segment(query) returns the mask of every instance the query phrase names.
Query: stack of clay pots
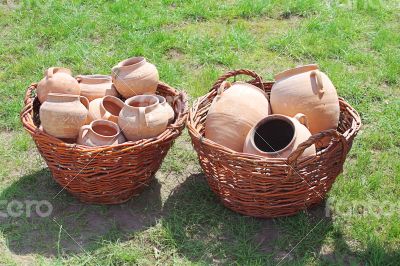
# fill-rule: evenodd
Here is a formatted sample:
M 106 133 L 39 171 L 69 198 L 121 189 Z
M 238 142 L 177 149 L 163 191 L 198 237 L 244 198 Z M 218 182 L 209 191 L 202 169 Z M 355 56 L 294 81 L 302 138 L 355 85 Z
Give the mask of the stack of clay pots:
M 164 97 L 155 94 L 159 80 L 158 72 L 155 66 L 149 63 L 142 57 L 134 57 L 123 61 L 112 68 L 111 76 L 105 75 L 80 75 L 74 78 L 70 70 L 62 67 L 52 67 L 47 70 L 44 78 L 37 84 L 37 96 L 41 104 L 39 113 L 41 124 L 40 129 L 53 136 L 69 142 L 75 142 L 79 144 L 93 147 L 120 144 L 126 141 L 137 141 L 142 139 L 155 137 L 162 133 L 174 119 L 175 113 Z
M 212 103 L 205 122 L 205 137 L 219 144 L 238 152 L 248 153 L 271 158 L 287 158 L 300 144 L 308 139 L 313 134 L 329 129 L 336 129 L 338 125 L 340 112 L 338 96 L 335 88 L 331 81 L 324 73 L 319 70 L 317 65 L 307 65 L 284 71 L 276 75 L 269 99 L 265 92 L 249 83 L 237 82 L 231 84 L 227 82 L 222 83 Z M 303 152 L 302 157 L 315 155 L 317 148 L 322 148 L 329 145 L 330 139 L 325 139 L 316 146 L 312 145 Z

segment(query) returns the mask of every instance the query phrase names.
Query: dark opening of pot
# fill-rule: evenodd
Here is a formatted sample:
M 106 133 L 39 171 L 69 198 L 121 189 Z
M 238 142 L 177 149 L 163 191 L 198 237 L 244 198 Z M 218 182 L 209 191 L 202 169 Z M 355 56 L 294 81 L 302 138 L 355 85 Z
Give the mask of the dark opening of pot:
M 113 115 L 116 116 L 118 116 L 122 108 L 122 107 L 117 105 L 117 104 L 113 102 L 108 100 L 104 100 L 103 103 L 104 108 Z
M 122 66 L 128 66 L 136 64 L 141 62 L 145 59 L 142 57 L 133 57 L 135 58 L 131 58 L 126 60 L 122 63 Z
M 153 96 L 148 97 L 142 96 L 144 97 L 138 98 L 129 102 L 129 105 L 133 107 L 146 107 L 157 103 L 157 98 Z
M 96 125 L 92 127 L 95 132 L 101 135 L 106 136 L 115 136 L 113 135 L 117 134 L 117 130 L 115 128 L 105 125 Z
M 294 130 L 293 125 L 289 122 L 284 120 L 278 119 L 271 119 L 273 120 L 268 120 L 259 126 L 256 130 L 254 136 L 254 142 L 257 148 L 262 151 L 267 152 L 278 152 L 287 146 L 292 140 L 294 136 Z

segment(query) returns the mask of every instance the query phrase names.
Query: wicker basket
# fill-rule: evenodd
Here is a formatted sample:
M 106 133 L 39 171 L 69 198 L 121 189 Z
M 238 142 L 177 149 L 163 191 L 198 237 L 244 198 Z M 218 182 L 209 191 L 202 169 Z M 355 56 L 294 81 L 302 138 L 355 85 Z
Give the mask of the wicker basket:
M 172 99 L 176 117 L 173 123 L 169 125 L 165 131 L 157 137 L 134 142 L 130 141 L 115 146 L 89 147 L 76 144 L 71 144 L 49 135 L 38 129 L 40 122 L 38 113 L 40 104 L 35 94 L 36 84 L 32 84 L 28 89 L 24 101 L 25 105 L 20 115 L 24 127 L 31 135 L 39 151 L 45 160 L 56 182 L 83 202 L 102 204 L 118 204 L 124 202 L 137 195 L 150 183 L 154 175 L 159 168 L 174 140 L 181 134 L 184 127 L 188 109 L 186 95 L 163 83 L 159 83 L 156 93 Z
M 242 74 L 255 78 L 248 82 L 266 91 L 269 95 L 273 82 L 263 83 L 260 77 L 255 72 L 248 70 L 236 70 L 227 73 L 219 78 L 209 93 L 197 100 L 189 111 L 187 126 L 194 147 L 197 152 L 200 164 L 207 177 L 208 183 L 212 190 L 220 199 L 225 206 L 239 213 L 256 217 L 268 218 L 293 215 L 298 212 L 322 201 L 331 187 L 336 178 L 342 171 L 344 162 L 353 140 L 361 127 L 361 119 L 357 112 L 347 103 L 340 98 L 340 121 L 337 130 L 327 130 L 314 135 L 304 142 L 286 159 L 269 159 L 255 155 L 236 152 L 204 137 L 204 126 L 206 117 L 212 101 L 216 95 L 218 88 L 224 80 Z M 299 159 L 299 157 L 306 148 L 325 137 L 331 139 L 329 146 L 322 150 L 318 150 L 316 156 Z

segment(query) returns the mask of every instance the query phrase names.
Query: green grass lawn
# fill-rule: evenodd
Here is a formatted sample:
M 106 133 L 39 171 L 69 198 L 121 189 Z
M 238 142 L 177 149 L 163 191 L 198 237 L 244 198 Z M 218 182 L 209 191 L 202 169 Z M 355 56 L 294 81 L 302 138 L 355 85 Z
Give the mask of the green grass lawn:
M 0 201 L 49 200 L 55 209 L 49 218 L 36 217 L 0 218 L 0 265 L 59 265 L 63 264 L 94 265 L 168 264 L 309 265 L 398 265 L 400 258 L 400 25 L 400 4 L 396 1 L 363 0 L 334 1 L 300 0 L 182 1 L 165 0 L 161 1 L 10 1 L 19 4 L 11 8 L 0 1 Z M 336 85 L 339 94 L 360 112 L 364 124 L 347 159 L 343 174 L 339 176 L 328 197 L 331 213 L 330 217 L 325 217 L 325 206 L 317 207 L 292 217 L 266 220 L 245 217 L 225 209 L 208 188 L 186 132 L 175 144 L 150 188 L 141 195 L 122 205 L 109 207 L 82 204 L 64 191 L 54 199 L 60 188 L 54 181 L 29 136 L 22 128 L 19 118 L 26 86 L 40 80 L 46 68 L 53 66 L 64 66 L 73 70 L 75 74 L 110 73 L 111 67 L 121 60 L 136 55 L 142 55 L 157 66 L 162 80 L 189 93 L 192 100 L 208 91 L 213 82 L 227 70 L 245 68 L 254 70 L 266 79 L 272 79 L 274 73 L 300 64 L 317 63 Z

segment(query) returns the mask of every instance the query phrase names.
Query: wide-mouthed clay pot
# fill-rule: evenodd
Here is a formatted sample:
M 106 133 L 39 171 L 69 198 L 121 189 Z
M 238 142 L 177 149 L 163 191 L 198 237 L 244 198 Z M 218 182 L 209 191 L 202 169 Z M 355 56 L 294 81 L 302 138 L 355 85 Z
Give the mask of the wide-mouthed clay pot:
M 118 96 L 118 93 L 113 85 L 111 76 L 95 74 L 96 75 L 80 75 L 75 78 L 78 80 L 81 91 L 81 95 L 86 97 L 90 101 L 95 100 L 93 99 L 101 98 L 107 95 Z
M 112 68 L 112 76 L 113 82 L 117 90 L 124 98 L 128 98 L 133 96 L 145 94 L 154 94 L 157 88 L 159 80 L 159 75 L 156 67 L 152 64 L 146 61 L 145 57 L 132 57 L 121 62 Z
M 85 123 L 87 118 L 89 101 L 85 97 L 77 95 L 52 93 L 49 93 L 45 102 L 40 107 L 40 111 L 39 111 L 41 123 L 44 131 L 49 134 L 58 138 L 67 139 L 74 139 L 78 136 L 79 130 Z
M 94 100 L 89 103 L 89 107 L 88 122 L 99 119 L 108 120 L 115 122 L 113 123 L 118 123 L 118 117 L 120 112 L 124 105 L 124 102 L 119 99 L 119 98 L 112 96 L 104 96 L 103 98 L 99 98 Z
M 77 139 L 77 143 L 79 144 L 93 147 L 98 146 L 115 145 L 120 144 L 126 141 L 126 140 L 117 124 L 111 121 L 105 120 L 93 120 L 89 125 L 85 125 L 80 128 L 79 135 Z
M 158 99 L 160 103 L 165 109 L 168 115 L 168 123 L 170 123 L 174 120 L 175 114 L 174 110 L 173 109 L 163 96 L 159 95 L 155 95 Z
M 46 101 L 48 93 L 58 93 L 65 94 L 80 95 L 80 88 L 78 82 L 75 78 L 71 76 L 71 72 L 69 69 L 60 67 L 52 67 L 47 69 L 45 73 L 45 77 L 38 83 L 37 88 L 37 95 L 40 102 L 42 103 Z
M 235 151 L 242 152 L 245 139 L 251 128 L 260 120 L 270 114 L 270 108 L 266 93 L 257 87 L 247 83 L 241 82 L 235 82 L 231 86 L 229 82 L 223 82 L 218 91 L 218 95 L 214 98 L 205 121 L 205 137 L 215 142 L 231 149 Z M 224 91 L 227 86 L 229 88 Z
M 152 95 L 140 95 L 129 98 L 125 102 L 125 104 L 119 115 L 118 123 L 125 136 L 128 140 L 135 141 L 147 138 L 155 137 L 162 133 L 167 127 L 169 117 L 164 107 L 159 102 L 158 98 Z
M 307 118 L 310 132 L 314 134 L 324 130 L 337 128 L 339 119 L 340 112 L 338 96 L 335 88 L 328 76 L 319 70 L 317 65 L 306 65 L 296 68 L 287 70 L 275 76 L 275 83 L 271 90 L 270 101 L 273 114 L 282 114 L 292 117 L 298 113 L 303 113 Z
M 262 156 L 270 158 L 287 158 L 298 146 L 298 145 L 307 140 L 311 135 L 311 134 L 307 127 L 307 120 L 305 114 L 298 114 L 293 118 L 283 115 L 275 114 L 267 117 L 258 122 L 251 130 L 247 136 L 244 146 L 243 152 Z M 301 158 L 316 154 L 315 144 L 306 149 L 300 157 Z

